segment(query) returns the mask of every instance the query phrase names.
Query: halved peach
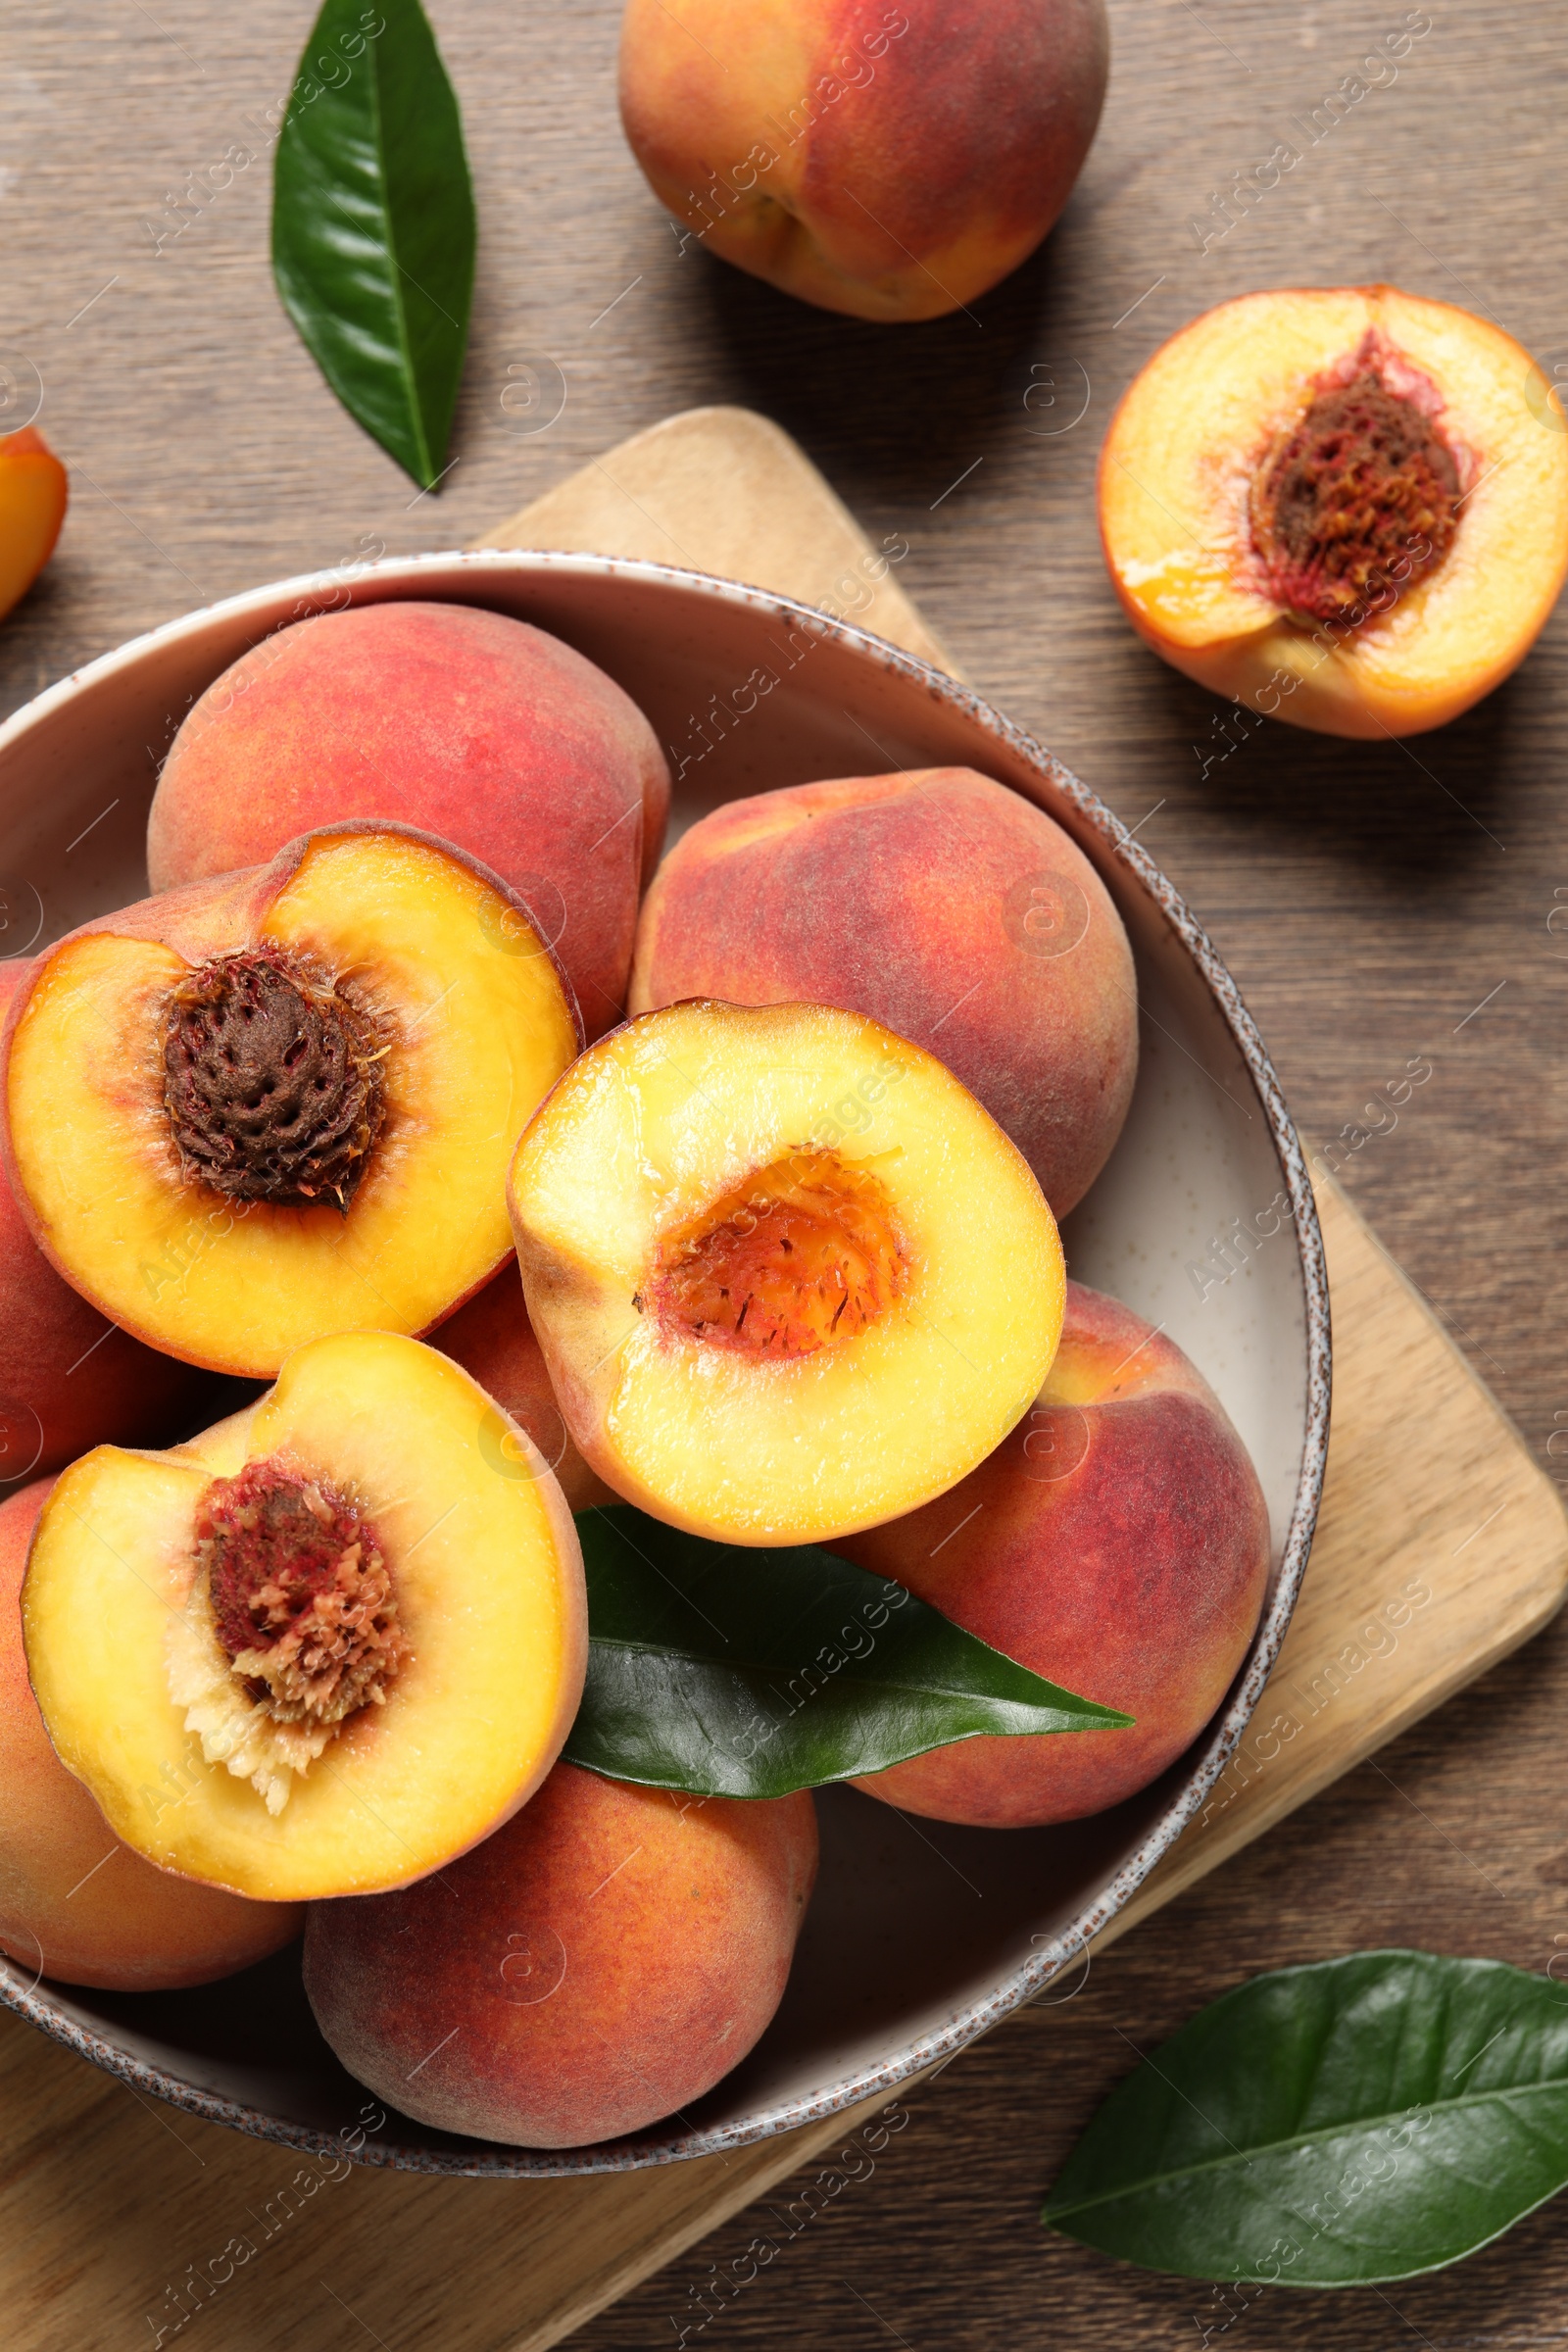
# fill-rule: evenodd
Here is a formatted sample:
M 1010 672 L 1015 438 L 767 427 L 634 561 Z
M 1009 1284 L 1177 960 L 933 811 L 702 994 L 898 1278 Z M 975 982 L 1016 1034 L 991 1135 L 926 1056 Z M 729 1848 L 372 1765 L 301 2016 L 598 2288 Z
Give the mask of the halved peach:
M 526 1457 L 529 1443 L 459 1367 L 415 1340 L 378 1331 L 320 1339 L 294 1353 L 266 1396 L 186 1446 L 162 1454 L 98 1447 L 61 1476 L 38 1520 L 22 1599 L 28 1671 L 52 1743 L 127 1845 L 164 1868 L 257 1898 L 291 1901 L 407 1885 L 475 1844 L 523 1803 L 555 1761 L 580 1699 L 586 1660 L 586 1604 L 580 1549 L 564 1497 L 541 1462 L 526 1479 L 498 1467 L 497 1437 Z
M 815 1004 L 748 1007 L 698 1000 L 643 1014 L 599 1042 L 567 1072 L 524 1133 L 512 1170 L 511 1204 L 527 1304 L 566 1424 L 588 1463 L 623 1497 L 697 1535 L 760 1545 L 820 1541 L 893 1517 L 945 1491 L 990 1452 L 1031 1404 L 1057 1347 L 1065 1291 L 1055 1220 L 1015 1145 L 936 1058 L 866 1017 Z
M 270 1377 L 294 1348 L 322 1333 L 362 1325 L 416 1333 L 428 1329 L 488 1279 L 509 1254 L 504 1177 L 522 1125 L 581 1043 L 576 1013 L 554 959 L 516 897 L 467 855 L 408 828 L 349 822 L 301 837 L 266 866 L 173 891 L 83 927 L 44 956 L 12 1004 L 4 1086 L 9 1172 L 36 1239 L 62 1273 L 109 1317 L 167 1352 L 233 1374 Z
M 1527 654 L 1550 612 L 1568 570 L 1568 421 L 1543 372 L 1503 330 L 1456 307 L 1380 286 L 1280 290 L 1239 297 L 1199 318 L 1156 352 L 1125 393 L 1108 428 L 1098 478 L 1102 538 L 1112 582 L 1135 628 L 1165 661 L 1216 692 L 1310 729 L 1368 739 L 1421 731 L 1446 722 L 1499 683 Z
M 19 1602 L 30 1538 L 52 1483 L 44 1479 L 0 1501 L 0 1784 L 6 1794 L 0 1814 L 0 1947 L 29 1971 L 65 1983 L 129 1991 L 175 1988 L 211 1982 L 251 1966 L 294 1939 L 306 1925 L 303 1906 L 257 1902 L 158 1870 L 116 1838 L 85 1787 L 62 1765 L 49 1741 L 25 1670 Z
M 30 426 L 0 437 L 0 616 L 10 611 L 31 585 L 49 560 L 59 536 L 68 506 L 69 488 L 66 470 L 35 427 Z

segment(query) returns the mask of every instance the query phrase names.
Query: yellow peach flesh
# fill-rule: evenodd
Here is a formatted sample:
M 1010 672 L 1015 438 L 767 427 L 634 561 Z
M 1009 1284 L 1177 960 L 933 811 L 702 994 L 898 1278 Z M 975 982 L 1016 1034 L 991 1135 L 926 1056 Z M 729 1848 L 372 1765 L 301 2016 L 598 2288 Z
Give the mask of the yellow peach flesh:
M 162 1867 L 253 1896 L 290 1901 L 397 1886 L 475 1844 L 522 1803 L 553 1763 L 579 1701 L 586 1658 L 586 1608 L 575 1530 L 559 1492 L 538 1463 L 527 1479 L 497 1469 L 498 1437 L 532 1450 L 465 1373 L 421 1344 L 388 1333 L 354 1332 L 318 1342 L 292 1356 L 270 1395 L 194 1446 L 164 1456 L 100 1446 L 64 1474 L 39 1519 L 23 1602 L 29 1672 L 56 1751 L 89 1788 L 122 1841 Z M 410 1652 L 383 1703 L 352 1715 L 274 1816 L 249 1782 L 207 1760 L 168 1689 L 166 1654 L 171 1615 L 184 1608 L 196 1572 L 193 1516 L 211 1479 L 258 1459 L 280 1460 L 353 1497 L 382 1539 Z
M 822 1006 L 686 1004 L 644 1015 L 601 1042 L 568 1072 L 523 1137 L 513 1171 L 513 1213 L 528 1306 L 568 1423 L 591 1465 L 627 1499 L 697 1533 L 753 1545 L 818 1541 L 889 1518 L 945 1490 L 986 1455 L 1028 1407 L 1056 1348 L 1065 1291 L 1059 1239 L 1045 1200 L 1015 1147 L 937 1060 L 872 1021 Z M 827 1152 L 885 1191 L 905 1256 L 896 1293 L 858 1332 L 806 1351 L 773 1356 L 688 1336 L 658 1302 L 664 1241 L 696 1230 L 743 1183 L 806 1151 Z
M 17 1023 L 7 1074 L 12 1150 L 43 1244 L 70 1278 L 113 1319 L 165 1349 L 228 1372 L 270 1375 L 292 1349 L 326 1330 L 362 1325 L 420 1332 L 487 1278 L 511 1249 L 502 1189 L 512 1149 L 531 1110 L 576 1051 L 575 1027 L 555 968 L 483 875 L 433 844 L 391 833 L 317 835 L 260 924 L 258 942 L 304 952 L 364 988 L 394 1037 L 383 1065 L 387 1120 L 348 1210 L 235 1202 L 181 1178 L 164 1106 L 163 1006 L 189 966 L 172 947 L 104 929 L 67 941 L 48 961 Z
M 1375 738 L 1438 726 L 1484 695 L 1515 666 L 1545 621 L 1568 571 L 1568 430 L 1544 397 L 1529 397 L 1540 370 L 1504 332 L 1455 307 L 1373 288 L 1292 290 L 1242 297 L 1199 318 L 1153 357 L 1126 394 L 1106 437 L 1100 476 L 1102 530 L 1111 577 L 1136 628 L 1168 662 L 1215 691 L 1311 729 Z M 1369 331 L 1434 388 L 1444 405 L 1437 422 L 1462 467 L 1458 531 L 1443 562 L 1402 588 L 1391 610 L 1348 631 L 1313 630 L 1257 589 L 1247 510 L 1253 469 L 1267 444 L 1301 412 L 1316 378 L 1356 351 Z

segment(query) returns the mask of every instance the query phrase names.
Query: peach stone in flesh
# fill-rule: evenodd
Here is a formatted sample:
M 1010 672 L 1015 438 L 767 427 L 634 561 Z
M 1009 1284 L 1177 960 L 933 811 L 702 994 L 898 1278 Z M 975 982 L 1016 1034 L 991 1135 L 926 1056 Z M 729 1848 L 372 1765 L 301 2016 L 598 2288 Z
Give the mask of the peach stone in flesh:
M 439 1352 L 400 1334 L 340 1332 L 297 1349 L 258 1402 L 166 1454 L 98 1447 L 65 1473 L 42 1510 L 31 1545 L 22 1607 L 28 1671 L 51 1741 L 126 1844 L 165 1870 L 269 1901 L 361 1892 L 406 1884 L 467 1850 L 522 1805 L 552 1766 L 579 1705 L 586 1663 L 586 1597 L 576 1530 L 558 1487 L 527 1442 L 470 1378 Z M 527 1475 L 511 1476 L 487 1439 L 500 1427 Z
M 38 959 L 11 1002 L 3 1080 L 5 1146 L 17 1200 L 39 1246 L 73 1287 L 122 1326 L 168 1353 L 241 1377 L 270 1377 L 295 1347 L 346 1327 L 430 1329 L 487 1281 L 511 1253 L 503 1187 L 513 1149 L 533 1108 L 580 1048 L 581 1028 L 560 969 L 518 902 L 493 873 L 451 845 L 404 827 L 350 821 L 291 842 L 268 866 L 183 887 L 82 927 Z
M 1525 659 L 1568 578 L 1568 432 L 1544 372 L 1501 328 L 1457 307 L 1373 285 L 1276 289 L 1227 301 L 1179 331 L 1146 364 L 1119 402 L 1101 453 L 1098 499 L 1106 567 L 1133 627 L 1165 661 L 1218 694 L 1309 729 L 1377 741 L 1440 726 L 1473 705 Z

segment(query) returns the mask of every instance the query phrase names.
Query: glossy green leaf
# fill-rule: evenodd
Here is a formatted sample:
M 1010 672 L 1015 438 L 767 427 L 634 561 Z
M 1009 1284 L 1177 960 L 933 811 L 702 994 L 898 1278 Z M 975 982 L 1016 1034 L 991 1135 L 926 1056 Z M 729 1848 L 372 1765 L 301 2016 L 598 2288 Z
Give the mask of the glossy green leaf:
M 1568 1986 L 1503 1964 L 1392 1949 L 1285 1970 L 1249 1981 L 1202 2011 L 1125 2080 L 1098 2111 L 1055 2183 L 1041 2218 L 1050 2226 L 1131 2264 L 1202 2278 L 1317 2287 L 1390 2282 L 1447 2265 L 1483 2246 L 1568 2182 Z
M 431 487 L 443 469 L 466 343 L 476 246 L 475 216 L 458 104 L 419 0 L 325 0 L 300 63 L 274 158 L 272 266 L 283 303 L 340 401 L 423 488 Z
M 578 1515 L 588 1584 L 590 1657 L 583 1704 L 564 1752 L 570 1761 L 635 1783 L 713 1795 L 769 1797 L 875 1771 L 942 1743 L 984 1734 L 1033 1734 L 1120 1728 L 1132 1719 L 1058 1689 L 995 1651 L 894 1584 L 817 1548 L 761 1549 L 705 1543 L 622 1505 Z

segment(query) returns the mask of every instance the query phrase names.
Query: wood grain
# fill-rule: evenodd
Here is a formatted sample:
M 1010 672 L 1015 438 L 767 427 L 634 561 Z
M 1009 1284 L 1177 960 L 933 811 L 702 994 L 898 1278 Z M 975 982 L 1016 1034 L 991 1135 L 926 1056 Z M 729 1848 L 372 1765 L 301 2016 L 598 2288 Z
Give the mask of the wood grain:
M 72 466 L 73 506 L 56 564 L 0 632 L 0 704 L 9 709 L 84 659 L 198 602 L 385 544 L 392 553 L 458 545 L 660 417 L 702 403 L 742 403 L 786 425 L 873 535 L 907 539 L 901 578 L 968 676 L 1101 790 L 1201 913 L 1258 1018 L 1298 1119 L 1326 1139 L 1417 1053 L 1437 1069 L 1397 1125 L 1348 1157 L 1345 1184 L 1550 1468 L 1568 1447 L 1562 1304 L 1568 1235 L 1559 890 L 1568 893 L 1568 617 L 1560 612 L 1518 678 L 1460 723 L 1404 747 L 1341 745 L 1269 725 L 1213 763 L 1215 705 L 1134 644 L 1103 579 L 1093 520 L 1093 467 L 1109 407 L 1158 341 L 1209 304 L 1258 285 L 1376 280 L 1487 309 L 1543 355 L 1568 345 L 1554 236 L 1561 160 L 1559 18 L 1511 0 L 1441 8 L 1404 64 L 1223 241 L 1200 254 L 1187 225 L 1234 169 L 1261 157 L 1405 15 L 1338 1 L 1111 0 L 1114 63 L 1106 116 L 1077 194 L 1043 255 L 963 318 L 888 331 L 806 312 L 675 243 L 623 151 L 612 95 L 616 0 L 541 11 L 429 0 L 465 111 L 482 221 L 474 342 L 448 483 L 422 500 L 336 408 L 278 310 L 268 276 L 266 151 L 158 254 L 149 235 L 192 172 L 264 135 L 309 25 L 310 0 L 154 0 L 150 11 L 43 0 L 8 20 L 0 69 L 1 347 L 31 357 L 46 384 L 42 426 Z M 1568 2299 L 1568 2214 L 1552 2206 L 1462 2269 L 1380 2296 L 1273 2296 L 1228 2314 L 1193 2285 L 1126 2272 L 1037 2230 L 1039 2197 L 1088 2113 L 1143 2048 L 1249 1971 L 1378 1943 L 1410 1943 L 1545 1967 L 1568 1935 L 1568 1642 L 1562 1622 L 1125 1936 L 1069 2000 L 1021 2012 L 909 2102 L 910 2124 L 829 2203 L 690 2339 L 708 2352 L 906 2343 L 928 2352 L 1154 2352 L 1221 2326 L 1227 2352 L 1385 2352 L 1421 2341 L 1500 2352 L 1560 2337 Z M 288 2174 L 270 2152 L 149 2109 L 15 2025 L 0 2035 L 11 2342 L 73 2346 L 141 2342 L 169 2280 L 230 2235 L 235 2187 L 264 2204 Z M 526 2197 L 502 2184 L 387 2182 L 362 2174 L 322 2191 L 199 2324 L 203 2340 L 241 2351 L 303 2341 L 307 2304 L 342 2344 L 457 2345 L 450 2313 L 476 2281 L 492 2298 L 498 2343 L 536 2232 Z M 755 2234 L 748 2213 L 581 2330 L 582 2352 L 670 2344 Z M 552 358 L 567 400 L 542 432 L 517 433 L 500 405 L 509 369 Z M 1035 387 L 1089 376 L 1089 411 L 1063 433 Z M 412 2283 L 398 2253 L 417 2230 L 431 2266 Z
M 1256 1716 L 1206 1811 L 1095 1945 L 1097 1951 L 1206 1874 L 1541 1626 L 1560 1603 L 1568 1571 L 1568 1523 L 1559 1500 L 1437 1323 L 1329 1180 L 1320 1190 L 1336 1327 L 1336 1410 L 1319 1533 L 1297 1613 Z M 484 537 L 483 545 L 541 545 L 661 558 L 666 546 L 699 569 L 745 564 L 753 583 L 816 602 L 830 599 L 840 572 L 863 579 L 867 541 L 789 438 L 744 410 L 688 412 L 632 440 Z M 724 2158 L 625 2176 L 516 2184 L 529 2225 L 526 2258 L 518 2260 L 509 2230 L 471 2239 L 465 2289 L 442 2304 L 443 2340 L 456 2352 L 541 2352 L 820 2154 L 864 2166 L 864 2132 L 889 2139 L 880 2102 Z M 327 2352 L 364 2282 L 379 2282 L 390 2225 L 396 2231 L 401 2291 L 419 2297 L 452 2226 L 467 2227 L 474 2183 L 414 2182 L 377 2176 L 353 2186 L 201 2127 L 202 2156 L 184 2116 L 161 2119 L 230 2196 L 231 2211 L 261 2216 L 213 2248 L 229 2288 L 312 2209 L 288 2210 L 278 2194 L 288 2181 L 335 2216 L 332 2261 L 339 2284 L 290 2309 L 287 2339 L 305 2352 Z M 8 2216 L 34 2261 L 74 2228 L 51 2166 L 42 2163 Z M 89 2269 L 48 2301 L 47 2328 L 79 2327 L 123 2268 L 124 2243 L 105 2232 Z M 129 2172 L 141 2135 L 139 2118 L 107 2099 L 95 2178 Z M 889 579 L 877 590 L 876 626 L 913 651 L 935 646 L 908 598 Z M 196 2288 L 173 2271 L 152 2328 L 196 2314 Z M 35 2105 L 21 2056 L 11 2110 L 23 2132 Z M 216 2289 L 212 2328 L 240 2320 Z M 1472 1525 L 1478 1477 L 1493 1508 Z M 52 2091 L 57 2051 L 40 2070 Z

